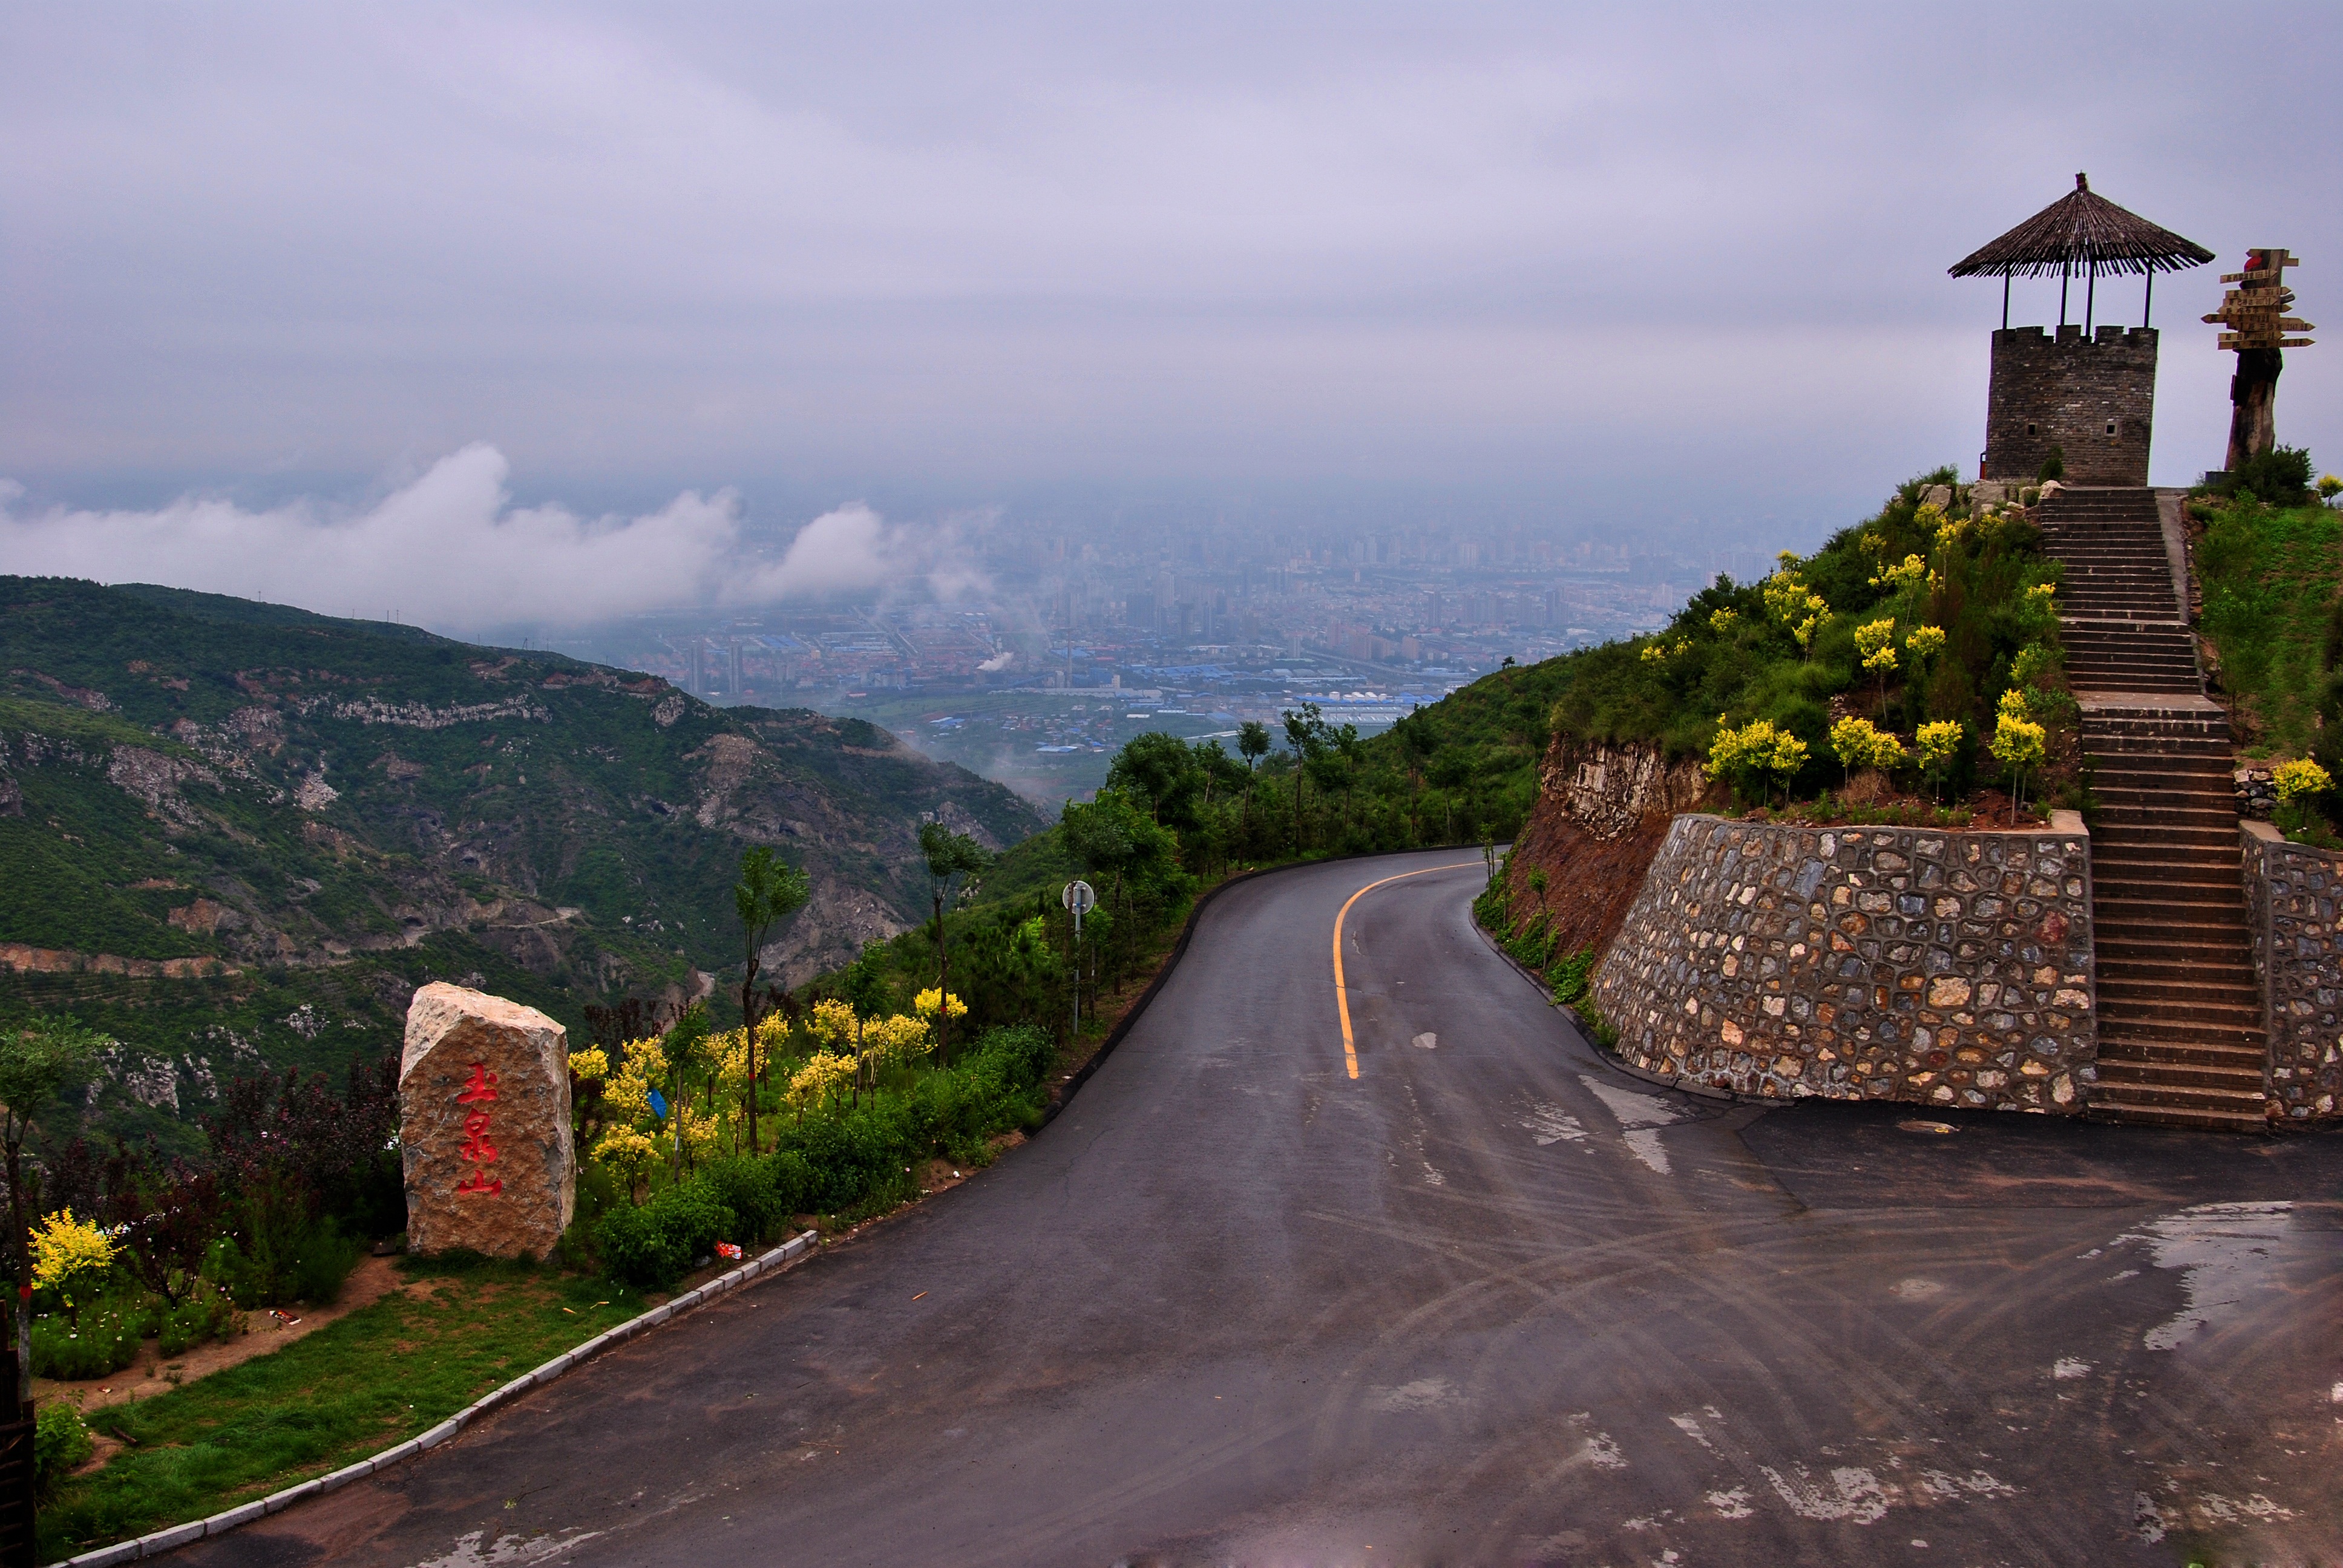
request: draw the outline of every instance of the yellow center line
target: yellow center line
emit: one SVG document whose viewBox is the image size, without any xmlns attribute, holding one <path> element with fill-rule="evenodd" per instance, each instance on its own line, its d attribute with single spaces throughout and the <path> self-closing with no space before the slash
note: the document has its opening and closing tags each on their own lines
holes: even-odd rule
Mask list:
<svg viewBox="0 0 2343 1568">
<path fill-rule="evenodd" d="M 1362 887 L 1342 905 L 1333 927 L 1332 966 L 1346 1066 L 1349 1078 L 1355 1081 L 1359 1076 L 1353 1026 L 1347 1000 L 1342 948 L 1343 923 L 1351 908 L 1364 894 L 1391 882 L 1442 870 L 1484 863 L 1483 861 L 1453 863 L 1397 874 Z"/>
</svg>

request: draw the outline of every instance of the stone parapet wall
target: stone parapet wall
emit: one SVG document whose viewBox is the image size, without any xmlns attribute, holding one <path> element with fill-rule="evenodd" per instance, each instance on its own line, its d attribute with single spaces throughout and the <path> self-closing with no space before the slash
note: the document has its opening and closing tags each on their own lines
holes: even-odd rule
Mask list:
<svg viewBox="0 0 2343 1568">
<path fill-rule="evenodd" d="M 2269 1097 L 2279 1116 L 2291 1121 L 2335 1115 L 2343 1093 L 2343 1034 L 2338 1013 L 2343 1010 L 2343 940 L 2338 936 L 2338 902 L 2343 899 L 2343 855 L 2287 841 L 2268 823 L 2244 823 L 2243 864 L 2256 968 L 2265 993 L 2269 1047 Z"/>
<path fill-rule="evenodd" d="M 1754 1095 L 1875 1099 L 2054 1112 L 2080 1111 L 2094 1081 L 2097 1047 L 2088 839 L 2077 818 L 2049 831 L 1961 831 L 1756 824 L 1692 814 L 1675 818 L 1622 929 L 1597 968 L 1590 995 L 1629 1065 L 1663 1077 Z"/>
</svg>

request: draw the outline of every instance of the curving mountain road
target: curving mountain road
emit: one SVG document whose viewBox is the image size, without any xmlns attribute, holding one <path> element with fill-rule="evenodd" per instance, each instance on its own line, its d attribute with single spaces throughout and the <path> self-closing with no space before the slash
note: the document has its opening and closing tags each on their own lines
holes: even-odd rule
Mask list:
<svg viewBox="0 0 2343 1568">
<path fill-rule="evenodd" d="M 978 1178 L 800 1267 L 621 1348 L 398 1470 L 187 1552 L 193 1564 L 1420 1563 L 2083 1564 L 2326 1561 L 2343 1534 L 2343 1142 L 2331 1136 L 2257 1141 L 1976 1114 L 1948 1135 L 1904 1130 L 1911 1107 L 1721 1104 L 1654 1089 L 1611 1069 L 1473 929 L 1468 906 L 1483 871 L 1449 852 L 1297 869 L 1229 890 L 1147 1014 L 1054 1124 Z M 1337 913 L 1368 883 L 1417 870 L 1350 902 L 1341 940 L 1355 1078 L 1347 1062 L 1329 951 Z"/>
</svg>

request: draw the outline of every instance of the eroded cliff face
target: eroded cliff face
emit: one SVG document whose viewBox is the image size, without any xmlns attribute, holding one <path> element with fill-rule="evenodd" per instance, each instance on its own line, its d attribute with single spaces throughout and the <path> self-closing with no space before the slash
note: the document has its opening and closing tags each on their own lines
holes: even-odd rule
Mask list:
<svg viewBox="0 0 2343 1568">
<path fill-rule="evenodd" d="M 1711 789 L 1695 759 L 1668 759 L 1656 744 L 1637 742 L 1614 745 L 1557 734 L 1540 765 L 1540 796 L 1513 849 L 1509 882 L 1511 917 L 1517 926 L 1543 911 L 1556 934 L 1556 953 L 1605 950 L 1624 921 L 1675 814 L 1697 809 Z M 1544 872 L 1543 892 L 1533 886 L 1533 872 Z"/>
</svg>

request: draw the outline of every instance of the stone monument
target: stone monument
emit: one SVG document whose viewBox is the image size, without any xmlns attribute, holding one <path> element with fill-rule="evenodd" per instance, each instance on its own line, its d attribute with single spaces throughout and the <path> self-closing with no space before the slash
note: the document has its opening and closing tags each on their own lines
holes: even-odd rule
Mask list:
<svg viewBox="0 0 2343 1568">
<path fill-rule="evenodd" d="M 464 1249 L 496 1256 L 546 1256 L 573 1217 L 576 1177 L 566 1030 L 537 1010 L 447 983 L 432 983 L 417 990 L 409 1006 L 399 1082 L 403 1160 L 410 1250 L 426 1253 Z"/>
</svg>

